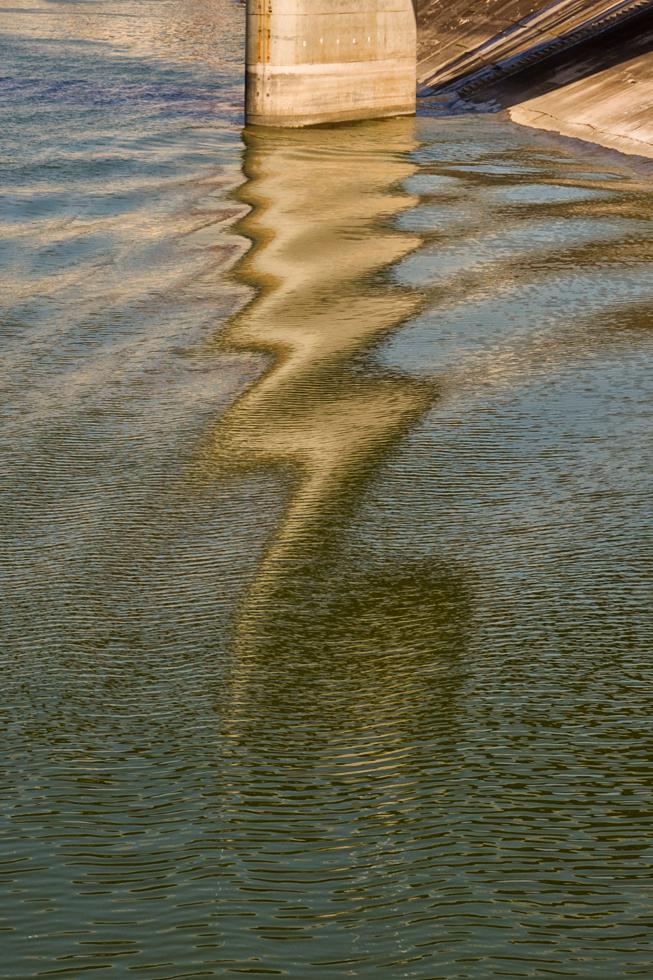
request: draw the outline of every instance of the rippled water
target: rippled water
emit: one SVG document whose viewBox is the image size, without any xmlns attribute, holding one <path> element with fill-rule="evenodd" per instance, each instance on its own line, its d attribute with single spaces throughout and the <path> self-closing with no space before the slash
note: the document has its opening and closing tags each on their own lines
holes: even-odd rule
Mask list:
<svg viewBox="0 0 653 980">
<path fill-rule="evenodd" d="M 16 3 L 0 9 L 2 341 L 2 804 L 0 970 L 5 977 L 269 975 L 436 978 L 653 976 L 652 909 L 651 332 L 653 179 L 614 159 L 562 145 L 493 117 L 402 120 L 299 132 L 241 132 L 243 9 L 229 0 Z"/>
</svg>

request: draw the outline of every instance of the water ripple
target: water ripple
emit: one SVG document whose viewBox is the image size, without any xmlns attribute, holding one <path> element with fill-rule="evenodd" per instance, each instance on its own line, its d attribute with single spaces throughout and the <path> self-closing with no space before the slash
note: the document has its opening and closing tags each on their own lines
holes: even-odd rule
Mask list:
<svg viewBox="0 0 653 980">
<path fill-rule="evenodd" d="M 3 977 L 100 975 L 149 977 L 258 975 L 436 978 L 649 976 L 651 960 L 651 455 L 651 183 L 630 169 L 556 146 L 493 116 L 402 120 L 292 133 L 240 133 L 242 9 L 230 0 L 17 4 L 3 10 L 0 114 L 6 194 L 0 203 L 0 249 L 7 273 L 0 315 L 4 369 L 1 404 L 3 749 L 0 925 Z"/>
</svg>

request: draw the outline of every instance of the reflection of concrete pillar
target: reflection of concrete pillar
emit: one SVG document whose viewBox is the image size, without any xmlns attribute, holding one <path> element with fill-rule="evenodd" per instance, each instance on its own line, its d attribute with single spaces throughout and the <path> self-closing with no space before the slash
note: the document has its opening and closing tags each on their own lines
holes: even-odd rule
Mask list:
<svg viewBox="0 0 653 980">
<path fill-rule="evenodd" d="M 247 0 L 247 119 L 250 124 L 274 126 L 297 127 L 319 123 L 410 114 L 415 111 L 416 39 L 415 19 L 412 0 Z"/>
</svg>

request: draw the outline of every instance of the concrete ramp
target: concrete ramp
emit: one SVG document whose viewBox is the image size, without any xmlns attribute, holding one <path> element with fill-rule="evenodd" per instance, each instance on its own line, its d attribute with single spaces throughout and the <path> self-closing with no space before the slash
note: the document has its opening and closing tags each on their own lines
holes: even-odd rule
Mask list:
<svg viewBox="0 0 653 980">
<path fill-rule="evenodd" d="M 600 38 L 590 40 L 561 56 L 539 65 L 536 70 L 513 77 L 511 84 L 499 86 L 496 94 L 516 122 L 578 138 L 631 154 L 653 158 L 653 16 L 642 16 Z"/>
<path fill-rule="evenodd" d="M 425 85 L 436 85 L 451 79 L 468 63 L 470 70 L 486 63 L 482 48 L 501 34 L 545 6 L 541 0 L 484 0 L 480 3 L 469 0 L 417 0 L 418 47 L 418 83 Z"/>
<path fill-rule="evenodd" d="M 531 66 L 555 54 L 571 48 L 589 38 L 594 38 L 652 6 L 649 0 L 557 0 L 547 3 L 536 0 L 485 0 L 481 3 L 465 0 L 448 4 L 443 0 L 421 0 L 418 4 L 418 84 L 424 89 L 440 89 L 446 85 L 483 85 Z"/>
<path fill-rule="evenodd" d="M 556 0 L 547 4 L 518 0 L 487 0 L 480 4 L 463 0 L 448 7 L 440 0 L 423 0 L 418 8 L 419 40 L 418 79 L 422 95 L 440 97 L 453 94 L 469 102 L 508 109 L 516 122 L 593 142 L 627 153 L 653 158 L 653 0 Z"/>
</svg>

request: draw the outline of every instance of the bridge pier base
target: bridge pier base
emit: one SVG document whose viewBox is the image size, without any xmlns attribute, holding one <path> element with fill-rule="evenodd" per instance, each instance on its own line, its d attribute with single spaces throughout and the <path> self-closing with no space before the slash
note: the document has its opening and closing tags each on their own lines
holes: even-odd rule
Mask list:
<svg viewBox="0 0 653 980">
<path fill-rule="evenodd" d="M 332 122 L 412 114 L 416 109 L 416 27 L 412 0 L 247 0 L 247 59 L 246 114 L 249 125 L 296 127 Z"/>
</svg>

